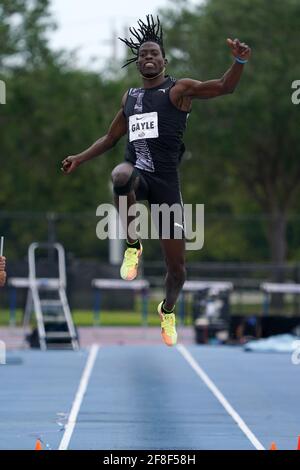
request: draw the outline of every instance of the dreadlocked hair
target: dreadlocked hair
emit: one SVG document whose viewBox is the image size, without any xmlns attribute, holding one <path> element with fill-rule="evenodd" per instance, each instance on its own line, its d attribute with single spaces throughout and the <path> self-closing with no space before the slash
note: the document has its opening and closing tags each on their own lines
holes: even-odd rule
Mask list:
<svg viewBox="0 0 300 470">
<path fill-rule="evenodd" d="M 129 47 L 134 56 L 126 61 L 126 63 L 121 67 L 123 68 L 127 66 L 132 63 L 137 61 L 139 50 L 142 44 L 149 41 L 157 43 L 160 47 L 162 52 L 163 57 L 165 57 L 165 53 L 163 43 L 163 32 L 159 18 L 157 17 L 157 22 L 156 24 L 152 15 L 147 15 L 147 24 L 140 19 L 138 21 L 139 28 L 129 28 L 130 33 L 134 36 L 134 38 L 126 39 L 118 38 L 128 47 Z"/>
</svg>

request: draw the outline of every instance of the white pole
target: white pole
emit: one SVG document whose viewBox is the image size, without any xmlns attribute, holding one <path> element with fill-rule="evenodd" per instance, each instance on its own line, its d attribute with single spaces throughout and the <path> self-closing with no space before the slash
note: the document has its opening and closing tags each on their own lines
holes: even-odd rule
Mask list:
<svg viewBox="0 0 300 470">
<path fill-rule="evenodd" d="M 120 226 L 118 214 L 115 208 L 112 208 L 109 214 L 109 263 L 112 265 L 117 265 L 121 264 L 123 257 L 123 249 L 124 241 L 120 237 L 120 231 L 122 231 L 122 226 Z"/>
<path fill-rule="evenodd" d="M 1 236 L 0 245 L 0 254 L 1 258 L 3 256 L 4 242 L 4 238 L 5 237 Z"/>
</svg>

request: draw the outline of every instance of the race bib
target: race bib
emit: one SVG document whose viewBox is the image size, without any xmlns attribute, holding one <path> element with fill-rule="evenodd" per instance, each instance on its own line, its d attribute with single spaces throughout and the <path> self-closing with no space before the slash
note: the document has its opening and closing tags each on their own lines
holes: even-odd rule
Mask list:
<svg viewBox="0 0 300 470">
<path fill-rule="evenodd" d="M 136 114 L 129 117 L 129 142 L 142 139 L 155 138 L 159 137 L 158 128 L 158 116 L 157 112 L 152 112 L 150 113 Z"/>
</svg>

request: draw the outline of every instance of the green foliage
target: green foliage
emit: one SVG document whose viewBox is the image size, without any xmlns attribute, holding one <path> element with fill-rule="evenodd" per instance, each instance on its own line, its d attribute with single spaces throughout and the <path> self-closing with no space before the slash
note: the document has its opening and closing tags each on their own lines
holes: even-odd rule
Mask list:
<svg viewBox="0 0 300 470">
<path fill-rule="evenodd" d="M 186 140 L 192 158 L 184 166 L 184 189 L 188 184 L 187 197 L 195 201 L 199 196 L 206 204 L 206 211 L 238 215 L 242 213 L 266 213 L 285 218 L 288 211 L 296 207 L 300 180 L 300 166 L 299 162 L 300 142 L 298 136 L 299 108 L 291 103 L 291 83 L 300 76 L 298 29 L 300 3 L 294 0 L 282 1 L 248 0 L 210 0 L 193 10 L 186 8 L 166 11 L 164 19 L 168 26 L 167 43 L 170 53 L 172 73 L 201 80 L 220 78 L 232 62 L 226 43 L 226 38 L 239 38 L 251 46 L 253 55 L 246 67 L 241 82 L 234 94 L 215 99 L 194 103 Z M 238 233 L 233 233 L 232 224 L 227 225 L 228 240 L 222 244 L 227 248 L 231 236 L 234 244 Z M 245 232 L 246 240 L 237 249 L 244 256 L 243 245 L 248 242 L 248 251 L 252 243 Z M 227 228 L 223 226 L 222 233 L 223 239 Z M 261 246 L 266 244 L 262 238 Z M 277 253 L 272 253 L 273 260 Z"/>
<path fill-rule="evenodd" d="M 226 43 L 226 37 L 238 37 L 252 47 L 253 55 L 234 94 L 211 100 L 194 102 L 185 139 L 187 151 L 181 167 L 183 196 L 186 203 L 204 203 L 206 210 L 206 229 L 204 250 L 187 254 L 190 260 L 266 260 L 269 256 L 267 235 L 272 227 L 263 217 L 264 213 L 276 214 L 289 220 L 287 233 L 290 259 L 299 255 L 297 239 L 299 229 L 294 224 L 291 214 L 298 210 L 300 171 L 299 159 L 300 143 L 298 136 L 299 108 L 291 103 L 291 82 L 300 78 L 298 29 L 300 6 L 297 0 L 210 0 L 193 9 L 183 0 L 175 0 L 160 14 L 165 31 L 165 45 L 170 64 L 167 71 L 178 78 L 187 77 L 202 80 L 220 78 L 233 61 Z M 7 104 L 0 107 L 1 210 L 20 214 L 18 218 L 0 218 L 0 230 L 7 235 L 9 254 L 16 257 L 25 254 L 26 246 L 32 239 L 46 239 L 49 222 L 43 214 L 54 212 L 61 214 L 56 222 L 57 237 L 76 255 L 104 257 L 107 245 L 96 238 L 96 208 L 101 202 L 111 202 L 110 173 L 115 164 L 123 159 L 125 139 L 106 155 L 83 166 L 68 178 L 60 172 L 60 161 L 68 155 L 77 153 L 105 134 L 111 121 L 118 110 L 125 90 L 140 83 L 134 64 L 113 79 L 108 79 L 93 72 L 75 69 L 71 60 L 50 50 L 47 39 L 55 25 L 49 13 L 50 0 L 0 0 L 0 78 L 7 84 Z M 148 259 L 157 259 L 159 255 L 158 243 L 148 243 L 145 254 Z M 34 213 L 34 218 L 25 220 L 23 213 Z"/>
</svg>

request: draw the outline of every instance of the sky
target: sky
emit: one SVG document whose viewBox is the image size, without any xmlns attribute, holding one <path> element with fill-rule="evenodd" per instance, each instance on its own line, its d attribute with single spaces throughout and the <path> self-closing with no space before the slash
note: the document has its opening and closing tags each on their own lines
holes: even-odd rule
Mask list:
<svg viewBox="0 0 300 470">
<path fill-rule="evenodd" d="M 117 40 L 118 35 L 122 37 L 128 36 L 128 26 L 135 25 L 137 19 L 150 13 L 155 14 L 159 8 L 170 6 L 171 0 L 152 0 L 149 3 L 144 0 L 52 0 L 52 4 L 51 11 L 58 26 L 58 30 L 51 34 L 50 43 L 53 48 L 58 49 L 77 50 L 77 62 L 79 66 L 83 66 L 91 69 L 98 70 L 102 67 L 107 59 L 116 56 L 116 58 L 123 58 L 124 54 L 124 47 L 121 42 Z M 200 0 L 190 0 L 190 4 L 197 4 Z"/>
</svg>

